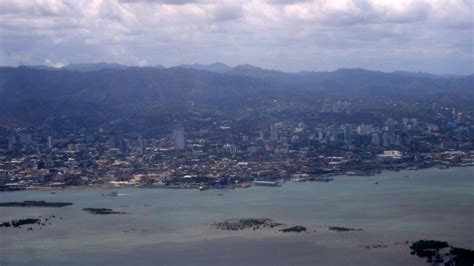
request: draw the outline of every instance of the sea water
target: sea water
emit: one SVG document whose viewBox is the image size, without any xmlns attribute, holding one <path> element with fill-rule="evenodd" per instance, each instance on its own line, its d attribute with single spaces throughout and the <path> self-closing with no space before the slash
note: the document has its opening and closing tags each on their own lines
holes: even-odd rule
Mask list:
<svg viewBox="0 0 474 266">
<path fill-rule="evenodd" d="M 0 207 L 0 222 L 29 217 L 52 217 L 45 226 L 34 225 L 32 230 L 27 230 L 28 225 L 21 228 L 0 228 L 0 265 L 128 265 L 132 264 L 141 265 L 323 265 L 424 265 L 424 260 L 411 255 L 407 241 L 430 239 L 447 241 L 454 246 L 474 249 L 474 167 L 440 169 L 435 168 L 415 171 L 385 172 L 376 176 L 337 176 L 333 182 L 287 182 L 281 187 L 252 187 L 247 189 L 197 190 L 135 188 L 105 189 L 70 189 L 60 190 L 53 194 L 43 191 L 24 191 L 0 193 L 0 201 L 14 201 L 35 200 L 73 202 L 72 206 L 60 208 L 30 208 Z M 221 231 L 212 227 L 212 223 L 232 218 L 269 218 L 289 226 L 301 225 L 307 227 L 310 232 L 299 234 L 278 232 L 278 229 L 250 230 L 235 232 Z M 96 215 L 85 212 L 81 208 L 110 208 L 127 214 Z M 363 229 L 363 231 L 343 232 L 328 231 L 328 226 L 338 226 Z M 102 196 L 112 191 L 120 193 L 118 197 Z"/>
</svg>

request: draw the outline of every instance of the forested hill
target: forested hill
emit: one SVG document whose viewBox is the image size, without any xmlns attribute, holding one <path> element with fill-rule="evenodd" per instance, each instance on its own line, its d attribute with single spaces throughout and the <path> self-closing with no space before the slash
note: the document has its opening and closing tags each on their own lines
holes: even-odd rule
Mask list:
<svg viewBox="0 0 474 266">
<path fill-rule="evenodd" d="M 272 99 L 289 99 L 296 103 L 305 104 L 325 98 L 349 100 L 357 99 L 374 100 L 426 101 L 450 104 L 468 104 L 474 102 L 474 75 L 460 77 L 408 74 L 404 72 L 387 73 L 360 69 L 342 69 L 332 72 L 307 72 L 289 73 L 263 69 L 248 65 L 229 67 L 222 64 L 204 65 L 190 65 L 170 68 L 158 67 L 127 67 L 122 65 L 108 64 L 95 65 L 88 64 L 71 66 L 60 69 L 41 67 L 0 67 L 0 118 L 12 120 L 41 119 L 51 115 L 59 115 L 64 112 L 75 112 L 87 115 L 102 115 L 102 113 L 127 114 L 131 112 L 157 112 L 169 108 L 184 110 L 191 107 L 207 110 L 250 108 Z"/>
</svg>

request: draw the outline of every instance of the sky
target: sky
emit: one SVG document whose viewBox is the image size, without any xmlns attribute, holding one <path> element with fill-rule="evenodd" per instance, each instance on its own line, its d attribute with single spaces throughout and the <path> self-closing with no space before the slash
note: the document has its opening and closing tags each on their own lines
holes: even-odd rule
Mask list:
<svg viewBox="0 0 474 266">
<path fill-rule="evenodd" d="M 384 71 L 400 70 L 429 72 L 439 74 L 474 74 L 473 40 L 474 34 L 473 0 L 294 0 L 221 0 L 51 0 L 0 0 L 0 65 L 44 65 L 59 67 L 73 63 L 106 62 L 140 66 L 161 64 L 168 67 L 183 64 L 221 62 L 232 66 L 246 64 L 292 72 L 301 70 L 330 71 L 342 68 L 361 68 Z"/>
</svg>

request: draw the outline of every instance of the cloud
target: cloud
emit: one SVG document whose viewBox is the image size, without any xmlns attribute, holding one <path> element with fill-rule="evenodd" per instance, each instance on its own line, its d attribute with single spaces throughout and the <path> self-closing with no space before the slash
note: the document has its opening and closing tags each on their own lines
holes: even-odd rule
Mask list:
<svg viewBox="0 0 474 266">
<path fill-rule="evenodd" d="M 64 0 L 40 0 L 36 1 L 4 0 L 0 2 L 0 65 L 33 64 L 47 64 L 107 61 L 134 65 L 155 64 L 174 65 L 188 63 L 209 63 L 220 61 L 233 65 L 248 63 L 264 67 L 293 71 L 302 70 L 328 70 L 344 67 L 362 67 L 382 70 L 409 69 L 437 72 L 472 72 L 472 54 L 473 18 L 472 1 L 468 0 L 302 0 L 298 1 L 280 0 L 217 1 L 213 0 L 95 0 L 86 1 Z"/>
<path fill-rule="evenodd" d="M 198 2 L 197 0 L 119 0 L 119 2 L 124 3 L 129 3 L 131 4 L 138 3 L 160 4 L 179 5 L 180 5 Z"/>
<path fill-rule="evenodd" d="M 47 65 L 50 66 L 57 68 L 60 68 L 66 65 L 62 62 L 57 61 L 55 62 L 48 58 L 43 62 Z"/>
<path fill-rule="evenodd" d="M 222 5 L 218 5 L 215 9 L 214 14 L 216 20 L 219 21 L 223 21 L 239 19 L 243 15 L 243 11 L 241 5 L 239 4 L 226 4 Z"/>
</svg>

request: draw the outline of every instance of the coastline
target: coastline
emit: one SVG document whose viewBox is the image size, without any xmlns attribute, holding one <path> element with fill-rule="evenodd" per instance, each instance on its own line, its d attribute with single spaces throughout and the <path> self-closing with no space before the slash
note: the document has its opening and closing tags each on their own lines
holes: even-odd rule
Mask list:
<svg viewBox="0 0 474 266">
<path fill-rule="evenodd" d="M 0 193 L 5 192 L 29 190 L 34 191 L 55 192 L 67 190 L 101 189 L 114 190 L 112 189 L 134 188 L 132 187 L 140 188 L 163 189 L 183 189 L 187 190 L 192 189 L 199 189 L 202 185 L 201 183 L 197 183 L 189 185 L 175 186 L 170 187 L 166 186 L 147 186 L 143 184 L 122 184 L 118 185 L 110 183 L 105 183 L 103 184 L 75 185 L 76 186 L 32 186 L 14 190 L 0 190 Z M 451 165 L 448 167 L 442 167 L 442 165 L 435 165 L 428 167 L 423 167 L 421 168 L 412 166 L 403 168 L 393 168 L 389 167 L 368 172 L 363 172 L 352 170 L 319 176 L 327 179 L 329 177 L 334 178 L 347 177 L 378 176 L 388 172 L 413 171 L 419 171 L 437 168 L 441 170 L 445 170 L 451 168 L 472 168 L 474 174 L 474 164 L 470 164 L 468 165 Z M 225 187 L 218 187 L 220 188 L 210 187 L 205 189 L 223 190 L 244 188 L 248 188 L 252 186 L 252 181 L 247 182 Z M 278 179 L 283 185 L 288 182 L 293 182 L 290 177 L 285 179 Z M 297 182 L 315 182 L 310 180 L 303 180 L 301 181 L 294 181 Z M 318 182 L 319 180 L 314 181 Z"/>
</svg>

